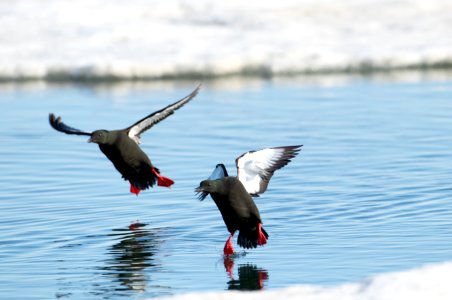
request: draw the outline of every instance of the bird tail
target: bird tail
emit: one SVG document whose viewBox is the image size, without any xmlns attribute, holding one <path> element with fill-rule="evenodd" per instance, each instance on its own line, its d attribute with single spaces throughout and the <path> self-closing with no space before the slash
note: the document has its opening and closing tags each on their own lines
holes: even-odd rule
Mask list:
<svg viewBox="0 0 452 300">
<path fill-rule="evenodd" d="M 238 245 L 246 249 L 255 248 L 259 245 L 260 246 L 267 244 L 268 234 L 263 227 L 262 229 L 262 224 L 258 222 L 258 226 L 252 230 L 240 230 L 239 233 L 237 241 Z"/>
</svg>

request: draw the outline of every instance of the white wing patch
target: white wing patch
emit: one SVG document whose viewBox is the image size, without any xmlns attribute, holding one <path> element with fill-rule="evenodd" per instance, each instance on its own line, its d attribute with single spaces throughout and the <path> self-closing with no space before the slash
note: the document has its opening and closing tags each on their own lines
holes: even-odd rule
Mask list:
<svg viewBox="0 0 452 300">
<path fill-rule="evenodd" d="M 238 178 L 242 183 L 249 194 L 256 195 L 263 193 L 267 188 L 269 182 L 274 172 L 288 164 L 291 158 L 295 157 L 299 152 L 301 145 L 296 146 L 288 146 L 268 148 L 257 151 L 252 151 L 245 153 L 237 158 L 236 163 L 238 175 Z"/>
<path fill-rule="evenodd" d="M 133 127 L 129 130 L 128 136 L 139 145 L 141 142 L 141 140 L 139 134 L 137 134 L 141 131 L 138 129 L 139 127 L 138 125 Z"/>
<path fill-rule="evenodd" d="M 252 152 L 248 152 L 242 156 L 237 160 L 238 174 L 239 179 L 250 194 L 257 194 L 261 189 L 261 184 L 263 180 L 269 180 L 273 172 L 272 168 L 282 155 L 284 153 L 284 149 L 278 148 L 268 148 L 258 151 Z"/>
<path fill-rule="evenodd" d="M 151 117 L 144 120 L 129 129 L 128 136 L 138 144 L 142 143 L 141 142 L 140 134 L 147 128 L 151 127 L 153 125 L 162 118 L 162 113 L 157 113 Z"/>
</svg>

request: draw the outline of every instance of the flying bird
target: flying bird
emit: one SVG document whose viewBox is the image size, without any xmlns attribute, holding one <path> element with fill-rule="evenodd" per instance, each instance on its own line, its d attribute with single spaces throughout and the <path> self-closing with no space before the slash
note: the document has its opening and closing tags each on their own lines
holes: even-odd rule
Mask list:
<svg viewBox="0 0 452 300">
<path fill-rule="evenodd" d="M 69 126 L 62 122 L 61 117 L 57 117 L 52 113 L 49 114 L 49 120 L 51 127 L 58 131 L 68 134 L 89 136 L 89 142 L 98 144 L 99 148 L 112 163 L 119 173 L 121 173 L 123 179 L 130 182 L 130 192 L 138 195 L 141 190 L 145 190 L 152 186 L 157 182 L 158 186 L 170 187 L 175 181 L 160 174 L 159 169 L 152 164 L 150 159 L 142 150 L 139 146 L 141 134 L 174 113 L 174 111 L 178 109 L 187 103 L 195 97 L 200 89 L 200 84 L 196 89 L 187 96 L 178 101 L 150 114 L 132 125 L 126 128 L 118 130 L 96 130 L 92 132 L 86 132 Z"/>
<path fill-rule="evenodd" d="M 268 186 L 269 182 L 275 171 L 287 165 L 299 152 L 302 145 L 287 146 L 268 148 L 257 151 L 250 151 L 243 154 L 236 159 L 237 177 L 229 176 L 224 164 L 218 164 L 207 180 L 202 181 L 195 191 L 202 202 L 210 193 L 222 216 L 230 235 L 224 246 L 224 255 L 228 256 L 234 253 L 233 245 L 231 241 L 237 229 L 239 233 L 237 240 L 238 245 L 246 249 L 255 248 L 259 245 L 262 246 L 267 243 L 268 235 L 262 226 L 262 221 L 257 207 L 252 197 L 256 197 L 265 192 Z"/>
</svg>

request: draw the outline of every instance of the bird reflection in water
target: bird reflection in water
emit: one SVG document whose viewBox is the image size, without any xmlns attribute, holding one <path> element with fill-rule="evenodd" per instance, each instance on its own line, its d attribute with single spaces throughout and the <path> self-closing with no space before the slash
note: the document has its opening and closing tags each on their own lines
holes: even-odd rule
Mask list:
<svg viewBox="0 0 452 300">
<path fill-rule="evenodd" d="M 106 266 L 102 267 L 101 269 L 105 275 L 114 276 L 117 280 L 110 291 L 103 291 L 115 294 L 122 292 L 136 291 L 134 292 L 145 292 L 147 286 L 149 270 L 158 268 L 158 264 L 154 257 L 161 243 L 157 236 L 158 229 L 145 230 L 146 224 L 135 222 L 127 228 L 117 229 L 113 229 L 114 233 L 109 235 L 118 238 L 118 242 L 113 245 L 109 248 L 107 253 L 112 257 L 106 261 Z"/>
<path fill-rule="evenodd" d="M 228 281 L 228 290 L 259 290 L 264 288 L 264 284 L 268 279 L 268 273 L 266 270 L 259 268 L 254 265 L 250 264 L 240 264 L 238 267 L 238 279 L 235 279 L 233 274 L 234 260 L 231 256 L 224 256 L 224 263 L 225 269 L 228 274 L 230 281 Z"/>
</svg>

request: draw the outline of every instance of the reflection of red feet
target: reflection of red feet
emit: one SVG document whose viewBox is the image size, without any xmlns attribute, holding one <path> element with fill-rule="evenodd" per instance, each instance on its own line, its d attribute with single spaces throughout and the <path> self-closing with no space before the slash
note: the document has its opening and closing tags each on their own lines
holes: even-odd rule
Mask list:
<svg viewBox="0 0 452 300">
<path fill-rule="evenodd" d="M 153 173 L 157 176 L 157 182 L 158 186 L 171 187 L 172 184 L 174 184 L 174 181 L 171 179 L 167 177 L 160 175 L 154 168 L 152 169 Z"/>
<path fill-rule="evenodd" d="M 229 256 L 225 256 L 227 257 L 224 257 L 224 266 L 226 271 L 231 279 L 233 279 L 233 271 L 234 263 L 233 258 L 232 260 Z"/>
<path fill-rule="evenodd" d="M 129 225 L 129 230 L 133 230 L 131 231 L 138 229 L 143 225 L 137 220 L 137 221 Z"/>
<path fill-rule="evenodd" d="M 232 242 L 231 240 L 234 234 L 235 233 L 232 233 L 226 242 L 225 246 L 224 247 L 224 255 L 228 256 L 234 254 L 234 250 L 233 247 Z"/>
<path fill-rule="evenodd" d="M 265 236 L 262 231 L 262 224 L 260 223 L 258 223 L 258 245 L 260 245 L 261 246 L 266 244 L 267 242 L 267 238 Z"/>
<path fill-rule="evenodd" d="M 264 287 L 263 282 L 264 280 L 268 280 L 268 273 L 265 271 L 258 271 L 259 281 L 259 285 L 261 289 Z"/>
</svg>

